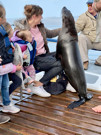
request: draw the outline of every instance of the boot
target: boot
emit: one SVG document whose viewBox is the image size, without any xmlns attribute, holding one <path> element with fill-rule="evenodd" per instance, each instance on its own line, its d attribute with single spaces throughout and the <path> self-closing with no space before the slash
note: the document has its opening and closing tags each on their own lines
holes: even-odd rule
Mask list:
<svg viewBox="0 0 101 135">
<path fill-rule="evenodd" d="M 88 68 L 88 66 L 89 62 L 87 61 L 83 63 L 84 70 L 87 70 Z"/>
</svg>

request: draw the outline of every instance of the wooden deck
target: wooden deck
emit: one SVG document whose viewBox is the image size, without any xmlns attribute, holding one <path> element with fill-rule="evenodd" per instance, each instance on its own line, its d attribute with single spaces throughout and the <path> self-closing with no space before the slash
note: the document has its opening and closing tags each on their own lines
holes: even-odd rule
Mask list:
<svg viewBox="0 0 101 135">
<path fill-rule="evenodd" d="M 5 124 L 0 125 L 0 135 L 101 135 L 101 114 L 99 113 L 95 113 L 91 108 L 97 105 L 101 104 L 101 100 L 97 98 L 101 93 L 91 91 L 94 95 L 93 99 L 87 102 L 83 105 L 79 107 L 72 110 L 68 109 L 67 110 L 67 105 L 68 105 L 73 101 L 78 99 L 78 97 L 76 93 L 72 93 L 68 91 L 56 96 L 54 95 L 48 98 L 42 98 L 38 96 L 34 95 L 31 97 L 19 103 L 17 103 L 17 106 L 21 109 L 20 113 L 16 114 L 9 114 L 10 118 L 11 116 L 11 121 Z M 19 92 L 17 93 L 17 92 L 13 94 L 18 94 L 17 95 L 13 97 L 15 101 L 19 99 Z M 25 97 L 28 95 L 24 90 L 24 95 Z"/>
</svg>

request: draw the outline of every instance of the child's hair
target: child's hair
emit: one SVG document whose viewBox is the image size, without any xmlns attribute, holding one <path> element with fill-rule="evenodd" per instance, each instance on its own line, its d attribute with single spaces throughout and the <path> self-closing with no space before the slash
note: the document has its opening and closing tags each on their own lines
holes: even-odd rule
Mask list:
<svg viewBox="0 0 101 135">
<path fill-rule="evenodd" d="M 24 13 L 28 21 L 28 19 L 29 19 L 34 15 L 38 16 L 43 14 L 43 10 L 40 6 L 36 5 L 26 5 L 24 8 Z"/>
<path fill-rule="evenodd" d="M 25 34 L 26 30 L 22 30 L 24 31 L 18 31 L 16 35 L 23 40 L 26 41 L 27 36 L 26 38 L 26 32 Z"/>
<path fill-rule="evenodd" d="M 5 10 L 2 4 L 0 4 L 0 18 L 4 18 L 4 12 Z"/>
<path fill-rule="evenodd" d="M 10 34 L 12 28 L 10 24 L 7 22 L 3 24 L 3 26 L 5 29 L 8 35 Z"/>
</svg>

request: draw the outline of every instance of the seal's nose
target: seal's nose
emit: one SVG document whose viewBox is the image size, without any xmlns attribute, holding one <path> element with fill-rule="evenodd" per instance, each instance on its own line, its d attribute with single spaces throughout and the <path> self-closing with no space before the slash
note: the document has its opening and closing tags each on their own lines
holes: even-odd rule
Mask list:
<svg viewBox="0 0 101 135">
<path fill-rule="evenodd" d="M 64 8 L 61 10 L 65 11 L 66 9 L 66 7 L 62 7 Z"/>
</svg>

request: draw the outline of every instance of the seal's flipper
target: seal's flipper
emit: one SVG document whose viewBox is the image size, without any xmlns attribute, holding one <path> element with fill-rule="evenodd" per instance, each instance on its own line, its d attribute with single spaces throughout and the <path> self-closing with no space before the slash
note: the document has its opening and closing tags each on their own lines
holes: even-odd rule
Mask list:
<svg viewBox="0 0 101 135">
<path fill-rule="evenodd" d="M 85 103 L 86 101 L 84 97 L 83 99 L 81 99 L 77 101 L 72 102 L 67 108 L 72 109 L 73 109 Z"/>
<path fill-rule="evenodd" d="M 89 99 L 93 98 L 93 94 L 91 93 L 87 93 L 86 101 L 87 100 L 91 100 Z"/>
</svg>

